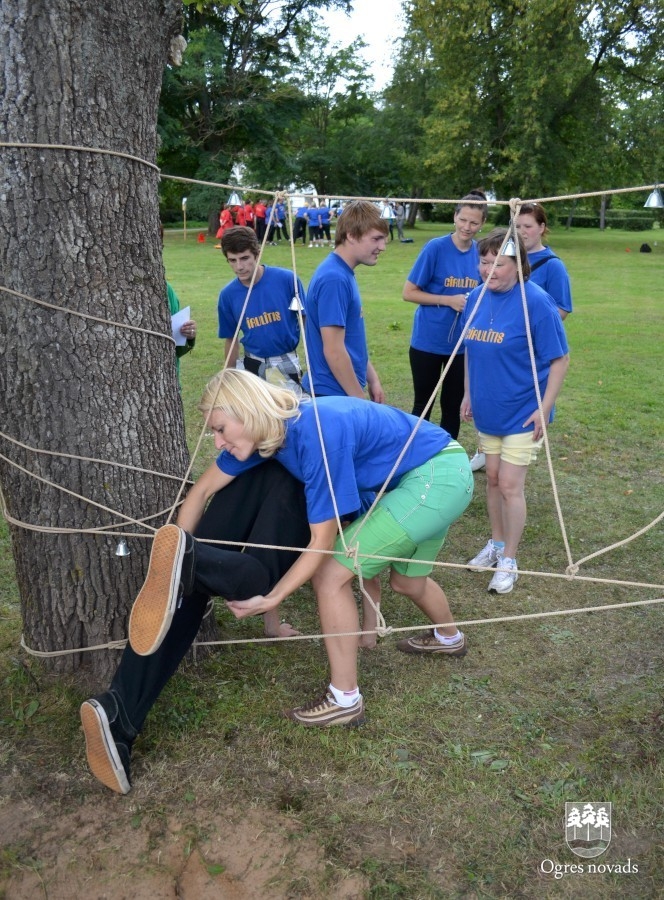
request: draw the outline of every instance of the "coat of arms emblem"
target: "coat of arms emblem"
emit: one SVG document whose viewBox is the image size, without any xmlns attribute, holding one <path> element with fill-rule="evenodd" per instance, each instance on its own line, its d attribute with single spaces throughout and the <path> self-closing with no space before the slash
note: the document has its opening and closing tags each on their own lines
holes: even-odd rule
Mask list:
<svg viewBox="0 0 664 900">
<path fill-rule="evenodd" d="M 603 802 L 591 803 L 565 802 L 565 838 L 567 846 L 578 856 L 585 858 L 594 858 L 605 852 L 609 845 L 611 838 L 611 803 Z"/>
</svg>

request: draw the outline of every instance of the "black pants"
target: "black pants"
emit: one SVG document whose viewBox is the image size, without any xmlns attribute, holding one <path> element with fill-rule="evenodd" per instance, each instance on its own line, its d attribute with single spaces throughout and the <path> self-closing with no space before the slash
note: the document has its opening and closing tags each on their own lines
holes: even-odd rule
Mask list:
<svg viewBox="0 0 664 900">
<path fill-rule="evenodd" d="M 149 656 L 138 656 L 128 643 L 110 687 L 117 699 L 121 712 L 120 717 L 127 739 L 131 742 L 142 729 L 146 717 L 166 684 L 175 672 L 198 633 L 210 596 L 219 596 L 240 601 L 268 592 L 297 559 L 297 552 L 249 547 L 242 553 L 240 548 L 228 548 L 196 542 L 196 548 L 193 590 L 185 596 L 175 612 L 170 629 L 157 651 Z M 243 541 L 281 546 L 306 547 L 310 538 L 303 486 L 275 461 L 268 461 L 237 478 L 212 498 L 196 532 L 196 537 L 213 540 Z"/>
<path fill-rule="evenodd" d="M 306 244 L 307 230 L 307 219 L 303 217 L 296 217 L 294 221 L 293 238 L 293 242 L 297 242 L 297 240 L 301 238 L 303 244 Z"/>
<path fill-rule="evenodd" d="M 443 368 L 450 359 L 449 355 L 441 355 L 415 349 L 411 345 L 409 353 L 414 389 L 414 405 L 411 413 L 419 418 L 435 389 Z M 443 381 L 440 398 L 441 412 L 441 425 L 455 440 L 458 436 L 460 427 L 460 408 L 464 393 L 464 355 L 456 355 Z M 429 419 L 431 409 L 425 418 Z"/>
</svg>

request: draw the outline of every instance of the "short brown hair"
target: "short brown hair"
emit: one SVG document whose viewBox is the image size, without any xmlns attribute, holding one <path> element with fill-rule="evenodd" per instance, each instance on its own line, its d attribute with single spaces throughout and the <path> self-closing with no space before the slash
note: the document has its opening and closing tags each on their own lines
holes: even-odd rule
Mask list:
<svg viewBox="0 0 664 900">
<path fill-rule="evenodd" d="M 237 254 L 249 250 L 257 259 L 260 254 L 260 246 L 256 234 L 253 229 L 245 226 L 235 226 L 228 229 L 223 233 L 221 241 L 221 250 L 226 257 L 228 253 Z"/>
<path fill-rule="evenodd" d="M 508 228 L 496 228 L 485 237 L 478 242 L 478 251 L 481 258 L 491 253 L 499 255 L 506 236 L 508 233 Z M 524 280 L 529 278 L 531 270 L 524 244 L 518 235 L 511 234 L 511 238 L 518 249 Z"/>
<path fill-rule="evenodd" d="M 335 239 L 335 247 L 343 244 L 349 236 L 358 239 L 374 229 L 387 236 L 389 229 L 387 220 L 382 218 L 379 210 L 372 202 L 361 200 L 355 200 L 345 205 L 337 220 Z"/>
</svg>

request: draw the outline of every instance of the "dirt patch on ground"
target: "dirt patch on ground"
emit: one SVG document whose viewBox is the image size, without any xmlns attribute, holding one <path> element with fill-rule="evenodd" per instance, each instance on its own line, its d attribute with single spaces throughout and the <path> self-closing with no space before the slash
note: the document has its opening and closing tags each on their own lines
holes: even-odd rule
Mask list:
<svg viewBox="0 0 664 900">
<path fill-rule="evenodd" d="M 34 900 L 40 896 L 55 900 L 84 897 L 88 900 L 152 900 L 156 897 L 183 900 L 252 900 L 263 895 L 271 898 L 322 897 L 345 900 L 364 897 L 369 886 L 362 875 L 343 876 L 328 870 L 320 843 L 289 817 L 262 808 L 230 809 L 222 812 L 188 808 L 180 812 L 165 808 L 147 813 L 128 798 L 100 796 L 86 799 L 73 809 L 62 810 L 57 804 L 6 800 L 0 811 L 0 838 L 4 856 L 0 879 L 0 896 L 9 900 Z"/>
</svg>

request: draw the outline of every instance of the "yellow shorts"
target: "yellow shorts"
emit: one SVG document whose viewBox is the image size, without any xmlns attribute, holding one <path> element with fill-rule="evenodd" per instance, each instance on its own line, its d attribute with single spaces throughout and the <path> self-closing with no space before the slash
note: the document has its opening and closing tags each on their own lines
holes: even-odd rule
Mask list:
<svg viewBox="0 0 664 900">
<path fill-rule="evenodd" d="M 488 435 L 479 431 L 479 444 L 481 451 L 488 455 L 499 455 L 501 460 L 518 466 L 527 466 L 536 461 L 538 452 L 543 443 L 543 437 L 533 442 L 533 431 L 525 431 L 521 433 L 503 436 Z"/>
</svg>

